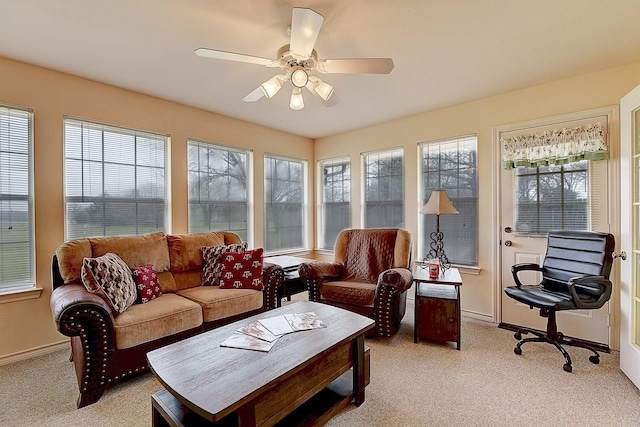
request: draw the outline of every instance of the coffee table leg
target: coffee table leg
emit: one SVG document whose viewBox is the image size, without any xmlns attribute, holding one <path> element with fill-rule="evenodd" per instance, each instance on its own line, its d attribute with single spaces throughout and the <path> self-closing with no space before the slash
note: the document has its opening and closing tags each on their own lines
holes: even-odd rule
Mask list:
<svg viewBox="0 0 640 427">
<path fill-rule="evenodd" d="M 353 388 L 354 402 L 356 406 L 360 406 L 365 401 L 365 391 L 364 393 L 365 385 L 364 358 L 364 334 L 362 334 L 355 338 L 354 352 L 353 357 Z"/>
<path fill-rule="evenodd" d="M 238 427 L 255 427 L 256 425 L 255 411 L 255 407 L 253 403 L 250 402 L 238 409 L 237 414 L 238 412 Z"/>
</svg>

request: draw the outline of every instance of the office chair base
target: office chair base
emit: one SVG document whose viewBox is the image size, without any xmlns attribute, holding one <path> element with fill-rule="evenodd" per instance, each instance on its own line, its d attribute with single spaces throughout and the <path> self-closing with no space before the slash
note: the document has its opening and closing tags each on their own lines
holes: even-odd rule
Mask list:
<svg viewBox="0 0 640 427">
<path fill-rule="evenodd" d="M 561 352 L 565 360 L 563 367 L 563 370 L 567 372 L 572 372 L 572 362 L 570 356 L 563 346 L 565 345 L 583 348 L 589 350 L 595 354 L 589 356 L 589 361 L 594 364 L 599 364 L 600 359 L 597 351 L 590 346 L 583 343 L 565 339 L 563 334 L 559 332 L 554 332 L 552 327 L 546 334 L 539 331 L 527 328 L 521 328 L 516 331 L 513 337 L 519 341 L 514 350 L 515 355 L 521 355 L 522 351 L 521 346 L 526 343 L 531 342 L 544 342 L 552 344 Z M 522 338 L 522 334 L 532 334 L 536 337 L 526 338 Z"/>
</svg>

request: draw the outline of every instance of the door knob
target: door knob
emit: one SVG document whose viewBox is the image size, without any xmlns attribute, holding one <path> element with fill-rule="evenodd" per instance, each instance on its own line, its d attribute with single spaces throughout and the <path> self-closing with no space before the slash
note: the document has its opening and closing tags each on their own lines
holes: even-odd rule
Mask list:
<svg viewBox="0 0 640 427">
<path fill-rule="evenodd" d="M 626 252 L 624 251 L 623 251 L 618 254 L 617 255 L 614 251 L 612 254 L 612 257 L 613 259 L 620 258 L 623 260 L 626 260 L 627 256 Z"/>
<path fill-rule="evenodd" d="M 504 243 L 505 246 L 510 247 L 512 246 L 512 241 L 508 240 L 507 239 Z"/>
</svg>

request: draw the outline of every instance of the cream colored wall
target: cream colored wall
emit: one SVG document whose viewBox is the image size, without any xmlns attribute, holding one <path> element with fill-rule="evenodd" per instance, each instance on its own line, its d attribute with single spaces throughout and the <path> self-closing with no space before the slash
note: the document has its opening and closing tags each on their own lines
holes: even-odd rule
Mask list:
<svg viewBox="0 0 640 427">
<path fill-rule="evenodd" d="M 417 186 L 418 159 L 417 142 L 477 133 L 479 143 L 480 223 L 479 250 L 480 275 L 465 275 L 461 302 L 465 312 L 493 320 L 497 314 L 495 264 L 496 243 L 494 237 L 497 221 L 495 203 L 495 178 L 498 168 L 492 136 L 493 126 L 618 104 L 621 97 L 640 82 L 640 63 L 576 77 L 421 114 L 314 141 L 304 138 L 95 82 L 5 59 L 0 57 L 0 103 L 33 108 L 35 115 L 36 281 L 43 291 L 39 299 L 0 304 L 0 363 L 42 350 L 66 340 L 55 329 L 49 308 L 51 255 L 64 238 L 63 161 L 63 116 L 68 115 L 171 135 L 171 184 L 172 210 L 171 233 L 187 233 L 186 140 L 190 138 L 253 149 L 255 166 L 254 181 L 255 198 L 253 246 L 263 246 L 263 155 L 267 152 L 310 160 L 310 178 L 315 177 L 314 160 L 349 155 L 352 161 L 353 227 L 360 226 L 360 152 L 399 146 L 405 148 L 405 225 L 412 235 L 417 236 L 418 213 Z"/>
<path fill-rule="evenodd" d="M 405 226 L 416 240 L 418 233 L 418 143 L 428 141 L 477 133 L 478 140 L 479 218 L 480 228 L 478 257 L 479 275 L 463 274 L 464 284 L 462 288 L 462 309 L 469 315 L 488 320 L 498 320 L 499 312 L 497 305 L 497 285 L 496 256 L 498 252 L 496 234 L 498 223 L 496 204 L 496 180 L 500 165 L 497 158 L 498 148 L 494 143 L 492 133 L 496 126 L 619 104 L 620 98 L 637 85 L 640 80 L 640 63 L 614 68 L 591 74 L 583 75 L 446 108 L 428 112 L 317 140 L 314 149 L 317 160 L 349 155 L 352 167 L 352 227 L 361 227 L 361 167 L 360 152 L 402 146 L 405 154 Z"/>
<path fill-rule="evenodd" d="M 32 108 L 34 112 L 35 221 L 36 225 L 36 285 L 44 289 L 40 298 L 18 302 L 0 303 L 0 361 L 19 358 L 21 353 L 31 353 L 40 351 L 67 339 L 56 331 L 49 307 L 49 299 L 51 294 L 50 271 L 51 256 L 64 239 L 63 136 L 63 116 L 67 115 L 170 135 L 171 183 L 171 233 L 186 233 L 188 229 L 186 150 L 187 139 L 191 138 L 233 146 L 253 149 L 254 165 L 254 229 L 252 243 L 254 247 L 263 247 L 263 156 L 265 152 L 306 159 L 313 165 L 313 140 L 289 134 L 126 90 L 6 59 L 0 57 L 0 103 Z"/>
</svg>

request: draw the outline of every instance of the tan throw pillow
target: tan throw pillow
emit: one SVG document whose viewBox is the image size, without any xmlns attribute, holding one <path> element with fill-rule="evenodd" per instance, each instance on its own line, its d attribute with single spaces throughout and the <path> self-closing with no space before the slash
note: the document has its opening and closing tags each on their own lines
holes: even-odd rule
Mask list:
<svg viewBox="0 0 640 427">
<path fill-rule="evenodd" d="M 220 284 L 220 279 L 222 268 L 221 255 L 225 252 L 233 252 L 237 253 L 246 251 L 247 247 L 247 243 L 240 244 L 235 244 L 218 246 L 204 247 L 201 248 L 202 255 L 205 262 L 202 272 L 202 284 L 211 286 Z"/>
<path fill-rule="evenodd" d="M 109 305 L 115 313 L 122 313 L 136 301 L 137 295 L 136 285 L 132 276 L 131 271 L 124 261 L 117 255 L 112 253 L 108 253 L 104 255 L 96 258 L 84 258 L 81 273 L 82 282 L 89 292 L 95 293 L 102 297 Z"/>
</svg>

